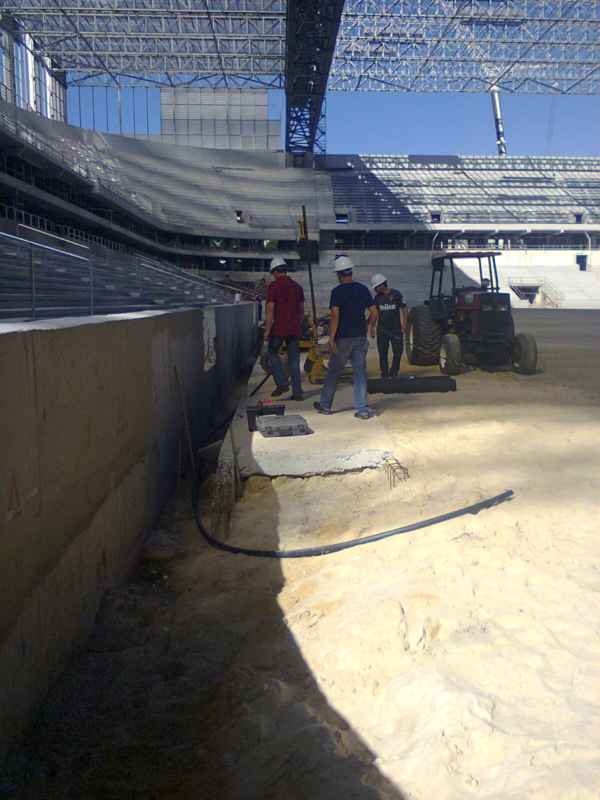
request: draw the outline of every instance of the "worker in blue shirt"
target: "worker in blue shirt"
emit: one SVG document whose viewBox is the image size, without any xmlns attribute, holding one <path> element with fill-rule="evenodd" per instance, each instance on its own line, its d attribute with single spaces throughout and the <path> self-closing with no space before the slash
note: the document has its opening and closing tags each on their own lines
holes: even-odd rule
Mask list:
<svg viewBox="0 0 600 800">
<path fill-rule="evenodd" d="M 367 398 L 367 371 L 366 358 L 368 349 L 367 326 L 371 337 L 374 337 L 377 313 L 371 294 L 366 286 L 353 280 L 353 262 L 348 256 L 338 256 L 334 263 L 334 271 L 338 276 L 339 285 L 332 290 L 330 302 L 331 315 L 330 324 L 330 356 L 328 369 L 320 400 L 313 405 L 319 413 L 330 414 L 339 376 L 349 360 L 353 369 L 354 400 L 356 409 L 355 417 L 365 420 L 374 416 L 375 412 L 369 408 Z"/>
</svg>

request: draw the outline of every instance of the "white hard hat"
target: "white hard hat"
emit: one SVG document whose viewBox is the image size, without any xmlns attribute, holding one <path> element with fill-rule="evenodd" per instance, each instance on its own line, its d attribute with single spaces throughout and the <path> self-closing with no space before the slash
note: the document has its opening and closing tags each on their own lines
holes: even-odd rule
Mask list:
<svg viewBox="0 0 600 800">
<path fill-rule="evenodd" d="M 380 273 L 376 273 L 378 274 L 373 275 L 371 279 L 371 285 L 373 289 L 382 284 L 387 282 L 387 277 Z"/>
<path fill-rule="evenodd" d="M 353 270 L 354 266 L 353 262 L 349 257 L 344 255 L 340 255 L 335 258 L 333 266 L 333 271 L 337 273 L 340 272 Z"/>
<path fill-rule="evenodd" d="M 280 257 L 275 257 L 271 260 L 269 269 L 271 273 L 276 269 L 282 267 L 288 267 L 284 259 Z"/>
</svg>

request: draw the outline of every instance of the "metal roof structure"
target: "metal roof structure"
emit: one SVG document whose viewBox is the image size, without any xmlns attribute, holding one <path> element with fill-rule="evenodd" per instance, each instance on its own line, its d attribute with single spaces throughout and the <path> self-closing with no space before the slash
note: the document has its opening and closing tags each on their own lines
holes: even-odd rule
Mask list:
<svg viewBox="0 0 600 800">
<path fill-rule="evenodd" d="M 20 31 L 31 33 L 40 52 L 51 57 L 57 68 L 66 71 L 69 83 L 82 85 L 139 82 L 157 85 L 202 85 L 251 88 L 256 86 L 285 89 L 288 103 L 286 149 L 296 153 L 319 149 L 324 91 L 479 92 L 495 89 L 507 92 L 546 94 L 600 94 L 600 0 L 103 0 L 0 0 L 0 11 L 19 20 Z"/>
<path fill-rule="evenodd" d="M 121 83 L 140 80 L 166 85 L 207 83 L 212 86 L 246 86 L 253 84 L 282 88 L 285 71 L 287 0 L 0 0 L 0 8 L 20 21 L 22 31 L 32 35 L 41 51 L 52 58 L 57 67 L 68 72 L 70 81 L 90 84 L 118 79 Z"/>
<path fill-rule="evenodd" d="M 569 93 L 600 94 L 600 1 L 590 0 L 346 0 L 328 89 L 349 91 L 482 92 L 497 86 L 504 91 L 535 94 Z"/>
</svg>

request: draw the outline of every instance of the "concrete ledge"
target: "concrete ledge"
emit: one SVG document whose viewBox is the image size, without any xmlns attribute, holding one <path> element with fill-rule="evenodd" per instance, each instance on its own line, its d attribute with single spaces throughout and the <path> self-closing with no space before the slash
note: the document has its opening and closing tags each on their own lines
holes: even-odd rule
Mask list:
<svg viewBox="0 0 600 800">
<path fill-rule="evenodd" d="M 247 431 L 246 405 L 269 400 L 274 385 L 271 380 L 254 397 L 241 399 L 231 428 L 240 475 L 244 479 L 254 475 L 302 477 L 349 472 L 380 467 L 391 454 L 388 434 L 377 418 L 366 421 L 355 419 L 354 414 L 352 384 L 341 382 L 334 403 L 335 413 L 329 416 L 318 414 L 313 407 L 313 402 L 319 398 L 320 388 L 305 386 L 305 400 L 301 402 L 276 400 L 285 404 L 287 414 L 297 413 L 304 417 L 314 433 L 304 436 L 266 438 L 260 433 Z M 249 386 L 256 385 L 265 375 L 257 365 Z"/>
<path fill-rule="evenodd" d="M 0 760 L 11 742 L 21 735 L 46 693 L 90 629 L 105 589 L 121 580 L 134 563 L 142 537 L 155 520 L 176 484 L 180 455 L 187 453 L 182 401 L 187 409 L 193 443 L 198 447 L 210 431 L 225 420 L 238 402 L 241 375 L 246 374 L 254 346 L 254 303 L 171 312 L 144 312 L 116 317 L 60 320 L 16 324 L 0 327 L 0 373 L 3 379 L 0 419 L 0 705 Z"/>
</svg>

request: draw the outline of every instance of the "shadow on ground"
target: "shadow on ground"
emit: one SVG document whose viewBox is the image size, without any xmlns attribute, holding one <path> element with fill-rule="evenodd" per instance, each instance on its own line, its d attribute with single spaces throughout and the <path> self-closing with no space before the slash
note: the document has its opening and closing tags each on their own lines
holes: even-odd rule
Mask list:
<svg viewBox="0 0 600 800">
<path fill-rule="evenodd" d="M 284 584 L 280 561 L 225 554 L 209 548 L 199 537 L 190 513 L 189 487 L 183 487 L 162 516 L 160 527 L 179 555 L 164 561 L 165 553 L 149 553 L 150 558 L 142 561 L 131 581 L 107 594 L 88 645 L 55 687 L 24 747 L 12 756 L 0 795 L 22 800 L 72 798 L 91 800 L 248 800 L 268 798 L 291 800 L 375 799 L 402 800 L 406 796 L 379 772 L 374 755 L 348 724 L 327 702 L 286 624 L 276 598 Z M 261 487 L 267 508 L 273 509 L 263 530 L 248 530 L 246 545 L 277 548 L 277 505 L 269 485 Z"/>
</svg>

